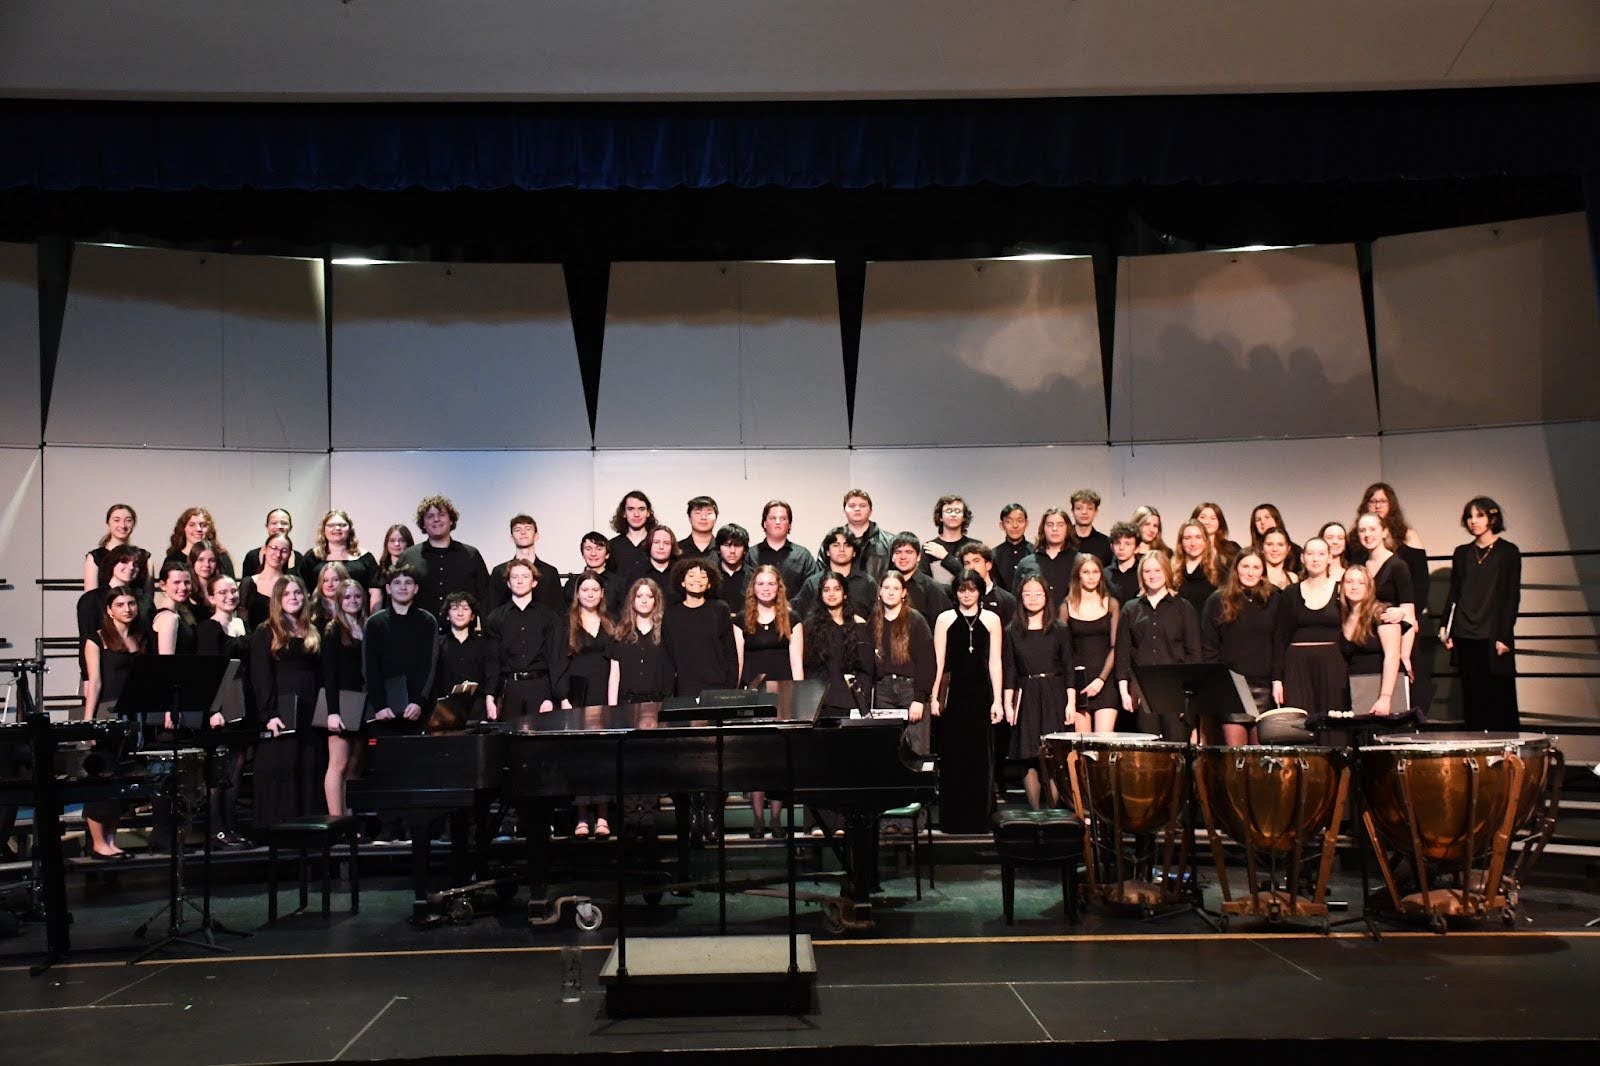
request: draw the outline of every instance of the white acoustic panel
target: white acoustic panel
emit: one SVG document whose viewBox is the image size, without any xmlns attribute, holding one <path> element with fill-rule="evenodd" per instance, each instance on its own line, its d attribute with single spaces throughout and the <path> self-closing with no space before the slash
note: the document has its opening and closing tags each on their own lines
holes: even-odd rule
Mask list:
<svg viewBox="0 0 1600 1066">
<path fill-rule="evenodd" d="M 46 434 L 50 444 L 126 444 L 151 447 L 219 447 L 223 446 L 222 329 L 222 274 L 215 255 L 176 251 L 81 245 L 75 247 Z"/>
<path fill-rule="evenodd" d="M 719 525 L 733 522 L 745 527 L 754 543 L 763 536 L 760 525 L 763 504 L 770 499 L 783 499 L 792 506 L 794 522 L 791 538 L 814 553 L 825 531 L 842 522 L 841 499 L 849 484 L 851 458 L 848 450 L 731 449 L 727 450 L 601 451 L 594 454 L 594 528 L 611 533 L 610 520 L 625 493 L 641 489 L 649 498 L 660 521 L 670 526 L 680 539 L 687 534 L 686 501 L 699 494 L 711 495 L 719 505 Z"/>
<path fill-rule="evenodd" d="M 1584 214 L 1571 214 L 1385 238 L 1373 244 L 1373 291 L 1384 429 L 1440 428 L 1600 417 L 1600 375 L 1594 372 L 1600 346 L 1600 304 Z"/>
<path fill-rule="evenodd" d="M 588 448 L 590 435 L 562 269 L 548 264 L 456 264 L 416 263 L 333 267 L 333 443 L 335 448 Z"/>
<path fill-rule="evenodd" d="M 237 564 L 265 538 L 264 518 L 274 507 L 288 508 L 297 523 L 293 537 L 298 548 L 310 543 L 316 521 L 328 507 L 328 455 L 315 453 L 86 448 L 51 446 L 44 449 L 45 513 L 45 567 L 48 577 L 82 577 L 84 554 L 95 546 L 105 531 L 104 512 L 118 501 L 132 505 L 139 518 L 133 541 L 153 554 L 157 566 L 166 553 L 177 516 L 191 506 L 207 507 L 215 519 L 219 539 Z"/>
<path fill-rule="evenodd" d="M 1119 262 L 1111 433 L 1113 441 L 1164 441 L 1323 436 L 1374 432 L 1378 425 L 1354 246 L 1339 245 L 1247 252 L 1216 252 L 1124 258 Z"/>
<path fill-rule="evenodd" d="M 862 446 L 1026 444 L 1105 440 L 1105 409 L 1092 263 L 1085 258 L 1053 261 L 962 261 L 870 263 L 867 268 L 852 443 Z"/>
<path fill-rule="evenodd" d="M 891 535 L 907 530 L 926 540 L 938 532 L 933 519 L 934 504 L 942 494 L 960 494 L 974 513 L 968 534 L 992 546 L 1005 537 L 999 527 L 1000 508 L 1020 501 L 1030 514 L 1030 540 L 1045 509 L 1053 507 L 1066 508 L 1072 491 L 1090 487 L 1105 496 L 1112 476 L 1108 450 L 1104 445 L 1022 446 L 1007 448 L 857 448 L 851 454 L 851 482 L 873 494 L 875 519 Z"/>
<path fill-rule="evenodd" d="M 34 245 L 0 244 L 0 366 L 5 368 L 4 380 L 0 380 L 0 445 L 38 446 L 40 437 L 39 309 L 37 287 L 37 252 Z"/>
<path fill-rule="evenodd" d="M 323 267 L 322 260 L 229 255 L 219 257 L 222 286 L 222 372 L 224 396 L 223 442 L 228 448 L 257 449 L 325 450 L 328 443 L 327 349 L 324 316 Z"/>
<path fill-rule="evenodd" d="M 1300 544 L 1330 520 L 1348 524 L 1365 486 L 1380 479 L 1380 452 L 1376 437 L 1258 442 L 1247 441 L 1121 446 L 1113 448 L 1115 509 L 1107 518 L 1127 521 L 1138 506 L 1151 504 L 1162 514 L 1164 538 L 1174 546 L 1178 528 L 1201 502 L 1217 502 L 1229 523 L 1231 539 L 1246 545 L 1250 540 L 1249 518 L 1257 505 L 1270 502 L 1279 508 L 1291 537 Z"/>
<path fill-rule="evenodd" d="M 415 520 L 417 502 L 435 493 L 448 497 L 460 513 L 457 538 L 478 548 L 490 567 L 510 557 L 509 519 L 520 512 L 533 516 L 539 527 L 538 555 L 566 573 L 580 566 L 579 540 L 591 527 L 592 460 L 589 452 L 544 450 L 523 452 L 379 452 L 357 451 L 335 452 L 332 458 L 332 505 L 349 511 L 365 548 L 378 554 L 385 529 L 398 522 L 409 526 L 415 540 L 423 539 Z"/>
<path fill-rule="evenodd" d="M 839 446 L 847 443 L 845 396 L 834 268 L 829 264 L 711 263 L 618 263 L 611 268 L 596 434 L 599 447 Z"/>
<path fill-rule="evenodd" d="M 41 592 L 36 582 L 41 576 L 41 457 L 38 448 L 0 448 L 0 579 L 6 587 L 0 587 L 0 637 L 11 646 L 0 645 L 0 657 L 32 657 L 35 638 L 44 635 L 41 625 Z"/>
</svg>

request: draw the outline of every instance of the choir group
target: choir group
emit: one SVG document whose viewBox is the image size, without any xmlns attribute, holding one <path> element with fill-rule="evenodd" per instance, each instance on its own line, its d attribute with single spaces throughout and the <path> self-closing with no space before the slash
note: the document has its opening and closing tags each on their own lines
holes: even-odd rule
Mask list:
<svg viewBox="0 0 1600 1066">
<path fill-rule="evenodd" d="M 78 615 L 85 718 L 114 706 L 136 655 L 213 654 L 239 659 L 243 683 L 210 724 L 246 719 L 264 736 L 253 752 L 236 751 L 210 802 L 218 844 L 239 843 L 233 805 L 247 758 L 253 759 L 255 826 L 317 810 L 341 813 L 363 733 L 421 731 L 434 714 L 519 724 L 558 706 L 637 703 L 778 679 L 825 680 L 824 713 L 904 708 L 910 746 L 939 756 L 940 819 L 946 832 L 985 832 L 995 797 L 996 772 L 1014 764 L 1035 807 L 1052 799 L 1035 766 L 1042 737 L 1052 732 L 1132 729 L 1187 737 L 1192 724 L 1149 713 L 1135 671 L 1145 664 L 1223 662 L 1247 681 L 1253 704 L 1221 725 L 1225 743 L 1302 741 L 1346 717 L 1418 715 L 1431 704 L 1431 640 L 1443 640 L 1457 669 L 1467 728 L 1516 729 L 1514 631 L 1521 561 L 1495 501 L 1476 496 L 1460 514 L 1469 539 L 1453 555 L 1448 601 L 1436 627 L 1429 621 L 1427 559 L 1392 487 L 1378 482 L 1364 492 L 1351 525 L 1331 520 L 1297 543 L 1270 502 L 1254 508 L 1242 543 L 1215 502 L 1201 502 L 1172 530 L 1153 506 L 1099 531 L 1100 496 L 1086 488 L 1034 518 L 1020 502 L 1003 507 L 993 545 L 973 534 L 974 515 L 960 495 L 941 496 L 932 509 L 933 537 L 879 528 L 869 492 L 852 488 L 816 554 L 790 539 L 793 509 L 781 499 L 765 503 L 758 534 L 720 519 L 712 497 L 689 499 L 681 539 L 639 490 L 618 502 L 610 534 L 582 536 L 583 571 L 565 579 L 537 554 L 538 522 L 522 513 L 509 520 L 510 557 L 491 569 L 479 550 L 454 538 L 459 513 L 445 496 L 425 497 L 414 512 L 420 540 L 402 523 L 387 528 L 375 553 L 363 549 L 348 513 L 330 509 L 298 549 L 289 512 L 270 510 L 261 539 L 236 566 L 205 507 L 179 514 L 160 562 L 133 543 L 137 514 L 127 503 L 110 507 L 101 543 L 86 555 Z M 95 855 L 115 858 L 118 804 L 107 801 L 87 811 Z M 579 798 L 577 834 L 609 834 L 606 809 Z M 755 835 L 764 834 L 769 803 L 754 793 Z"/>
</svg>

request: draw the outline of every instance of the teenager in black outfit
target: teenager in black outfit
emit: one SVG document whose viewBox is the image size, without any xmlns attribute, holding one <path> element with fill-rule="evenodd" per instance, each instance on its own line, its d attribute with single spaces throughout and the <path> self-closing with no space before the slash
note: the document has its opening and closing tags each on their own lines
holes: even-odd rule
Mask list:
<svg viewBox="0 0 1600 1066">
<path fill-rule="evenodd" d="M 686 505 L 689 533 L 678 542 L 678 557 L 697 556 L 714 563 L 716 555 L 715 532 L 719 509 L 715 499 L 702 495 L 690 499 Z"/>
<path fill-rule="evenodd" d="M 1453 552 L 1449 595 L 1444 612 L 1445 642 L 1459 671 L 1466 728 L 1474 730 L 1515 731 L 1521 728 L 1516 686 L 1515 629 L 1520 605 L 1521 555 L 1517 545 L 1504 538 L 1505 520 L 1499 505 L 1492 499 L 1481 495 L 1467 502 L 1461 522 L 1473 539 Z"/>
<path fill-rule="evenodd" d="M 529 515 L 519 514 L 510 519 L 509 528 L 514 550 L 512 558 L 523 559 L 534 565 L 538 577 L 534 593 L 534 599 L 559 614 L 565 611 L 568 601 L 563 595 L 559 571 L 551 564 L 537 557 L 537 544 L 539 533 L 537 522 Z M 489 579 L 490 598 L 485 605 L 485 611 L 491 611 L 505 602 L 511 596 L 505 582 L 509 560 L 494 566 Z"/>
<path fill-rule="evenodd" d="M 1222 566 L 1214 550 L 1211 539 L 1198 521 L 1191 520 L 1180 527 L 1177 534 L 1178 550 L 1173 566 L 1175 593 L 1187 601 L 1200 613 L 1208 598 L 1216 591 L 1222 580 Z"/>
<path fill-rule="evenodd" d="M 615 626 L 614 640 L 607 653 L 611 666 L 608 687 L 608 704 L 613 705 L 659 703 L 672 694 L 675 682 L 672 661 L 662 640 L 662 622 L 664 611 L 664 597 L 654 581 L 644 578 L 633 582 L 625 596 L 626 610 Z"/>
<path fill-rule="evenodd" d="M 879 589 L 879 601 L 871 617 L 873 643 L 877 657 L 872 706 L 880 708 L 904 708 L 908 710 L 907 743 L 918 755 L 931 755 L 931 717 L 930 704 L 936 680 L 935 657 L 931 627 L 920 613 L 911 608 L 907 599 L 908 589 L 905 578 L 896 571 L 889 571 Z"/>
<path fill-rule="evenodd" d="M 837 573 L 824 574 L 819 590 L 816 608 L 795 629 L 792 639 L 800 645 L 805 677 L 825 681 L 827 686 L 822 702 L 822 712 L 837 716 L 848 716 L 852 710 L 869 711 L 875 671 L 875 655 L 870 627 L 849 603 L 844 581 Z"/>
<path fill-rule="evenodd" d="M 1070 587 L 1059 614 L 1071 637 L 1078 711 L 1074 726 L 1079 731 L 1111 732 L 1115 729 L 1120 700 L 1115 676 L 1116 642 L 1122 605 L 1106 585 L 1104 568 L 1096 556 L 1080 552 L 1076 557 Z"/>
<path fill-rule="evenodd" d="M 963 571 L 972 571 L 978 573 L 985 583 L 980 598 L 983 606 L 997 615 L 1001 620 L 1003 629 L 1009 627 L 1018 610 L 1018 598 L 995 581 L 992 551 L 988 546 L 973 540 L 962 548 L 961 557 Z"/>
<path fill-rule="evenodd" d="M 973 513 L 959 495 L 943 495 L 935 502 L 932 517 L 936 532 L 935 537 L 923 543 L 922 570 L 938 583 L 950 587 L 961 572 L 960 550 L 971 539 L 967 536 Z"/>
<path fill-rule="evenodd" d="M 823 539 L 819 556 L 824 562 L 824 569 L 813 574 L 793 599 L 795 610 L 802 618 L 814 611 L 821 579 L 828 572 L 843 578 L 852 609 L 858 614 L 864 617 L 870 614 L 877 600 L 877 582 L 871 575 L 856 566 L 857 544 L 846 526 L 838 526 L 830 530 Z"/>
<path fill-rule="evenodd" d="M 1211 542 L 1221 568 L 1225 571 L 1231 566 L 1233 560 L 1241 550 L 1241 546 L 1229 538 L 1229 526 L 1220 505 L 1210 501 L 1205 501 L 1196 506 L 1190 517 L 1201 524 Z"/>
<path fill-rule="evenodd" d="M 110 553 L 121 547 L 130 547 L 140 561 L 140 582 L 147 596 L 150 591 L 148 585 L 152 576 L 149 570 L 149 552 L 131 545 L 131 537 L 137 522 L 137 514 L 129 504 L 117 503 L 108 508 L 105 516 L 106 532 L 97 546 L 86 553 L 84 563 L 84 591 L 90 591 L 107 585 L 111 566 Z M 94 614 L 99 615 L 98 602 Z"/>
<path fill-rule="evenodd" d="M 1134 666 L 1195 663 L 1200 661 L 1201 651 L 1198 615 L 1191 604 L 1171 593 L 1169 563 L 1161 550 L 1151 550 L 1142 557 L 1137 570 L 1143 592 L 1123 606 L 1119 625 L 1117 665 L 1123 710 L 1137 715 L 1138 730 L 1158 734 L 1169 740 L 1185 741 L 1192 725 L 1175 716 L 1160 717 L 1146 706 L 1137 684 Z"/>
<path fill-rule="evenodd" d="M 330 816 L 346 813 L 345 788 L 347 780 L 358 772 L 360 743 L 367 713 L 367 688 L 364 675 L 364 640 L 367 617 L 368 590 L 361 582 L 347 578 L 339 590 L 336 610 L 323 629 L 322 638 L 323 699 L 327 708 L 328 764 L 323 783 L 325 799 Z M 347 705 L 356 708 L 347 715 L 343 710 Z"/>
<path fill-rule="evenodd" d="M 993 728 L 1004 720 L 1002 649 L 1003 632 L 997 615 L 981 607 L 982 579 L 978 574 L 967 572 L 955 584 L 956 607 L 939 615 L 933 630 L 937 678 L 949 672 L 949 684 L 942 700 L 936 692 L 930 708 L 938 719 L 939 799 L 941 826 L 947 832 L 971 834 L 987 832 L 995 799 L 993 780 Z"/>
<path fill-rule="evenodd" d="M 312 724 L 321 678 L 321 634 L 307 622 L 308 594 L 297 576 L 278 578 L 271 597 L 268 622 L 254 632 L 251 639 L 251 676 L 261 719 L 272 738 L 259 744 L 255 764 L 255 824 L 258 830 L 268 828 L 283 820 L 312 814 L 322 807 L 327 745 Z"/>
<path fill-rule="evenodd" d="M 367 622 L 364 635 L 365 657 L 363 669 L 375 731 L 419 732 L 422 726 L 422 708 L 432 702 L 441 639 L 439 621 L 429 612 L 415 605 L 419 587 L 417 571 L 406 562 L 389 569 L 385 589 L 387 607 L 374 614 Z"/>
<path fill-rule="evenodd" d="M 610 552 L 608 538 L 598 531 L 589 531 L 580 539 L 580 555 L 583 561 L 583 571 L 600 574 L 606 605 L 612 617 L 619 617 L 623 609 L 628 583 L 611 565 Z M 564 606 L 570 606 L 582 573 L 569 578 L 563 590 Z"/>
<path fill-rule="evenodd" d="M 644 576 L 657 582 L 667 594 L 669 604 L 677 601 L 680 594 L 671 583 L 673 567 L 681 555 L 674 531 L 668 526 L 659 523 L 652 531 L 647 542 L 647 553 L 643 565 L 637 565 L 627 576 L 630 582 Z"/>
<path fill-rule="evenodd" d="M 1123 604 L 1139 595 L 1138 563 L 1141 557 L 1138 552 L 1139 538 L 1137 528 L 1130 523 L 1118 522 L 1112 526 L 1108 535 L 1112 548 L 1113 560 L 1103 568 L 1107 590 L 1119 604 Z"/>
<path fill-rule="evenodd" d="M 1040 809 L 1045 790 L 1037 766 L 1042 736 L 1062 731 L 1077 724 L 1070 631 L 1050 614 L 1048 589 L 1042 577 L 1032 575 L 1024 577 L 1018 591 L 1020 608 L 1005 638 L 1004 700 L 1006 720 L 1010 726 L 1009 759 L 1027 764 L 1023 783 L 1030 807 Z"/>
<path fill-rule="evenodd" d="M 1082 488 L 1072 494 L 1069 501 L 1072 523 L 1072 539 L 1076 552 L 1092 554 L 1105 565 L 1109 565 L 1112 557 L 1109 537 L 1093 528 L 1101 505 L 1101 497 L 1094 489 Z"/>
<path fill-rule="evenodd" d="M 436 494 L 420 501 L 416 510 L 416 523 L 425 535 L 425 539 L 407 550 L 401 559 L 414 569 L 417 575 L 418 587 L 415 604 L 437 620 L 441 615 L 445 596 L 454 591 L 466 591 L 482 603 L 490 602 L 492 595 L 487 567 L 478 549 L 452 538 L 459 519 L 459 513 L 450 499 Z"/>
<path fill-rule="evenodd" d="M 1325 542 L 1311 537 L 1302 548 L 1305 577 L 1282 593 L 1275 618 L 1273 696 L 1277 705 L 1301 709 L 1315 719 L 1326 715 L 1329 711 L 1343 710 L 1348 683 L 1347 667 L 1338 645 L 1342 629 L 1338 591 L 1327 572 L 1329 556 Z"/>
<path fill-rule="evenodd" d="M 248 630 L 253 631 L 265 624 L 269 615 L 272 596 L 279 580 L 288 574 L 288 561 L 294 554 L 291 542 L 286 535 L 274 535 L 263 545 L 258 572 L 240 581 L 241 599 L 240 611 Z"/>
<path fill-rule="evenodd" d="M 756 566 L 771 565 L 779 569 L 791 598 L 791 605 L 801 589 L 819 566 L 814 556 L 805 548 L 790 539 L 793 517 L 792 507 L 785 501 L 773 499 L 764 504 L 762 514 L 763 539 L 756 544 L 751 563 Z"/>
<path fill-rule="evenodd" d="M 507 582 L 512 598 L 488 614 L 484 621 L 484 632 L 493 642 L 497 654 L 500 691 L 489 695 L 486 708 L 491 719 L 509 722 L 515 729 L 524 726 L 534 715 L 551 711 L 567 694 L 566 626 L 564 618 L 533 598 L 538 578 L 533 564 L 516 558 L 508 563 Z"/>
<path fill-rule="evenodd" d="M 945 587 L 921 570 L 922 542 L 916 534 L 907 531 L 899 534 L 891 542 L 891 569 L 900 574 L 906 586 L 908 604 L 924 618 L 931 628 L 938 616 L 950 608 L 951 600 Z"/>
<path fill-rule="evenodd" d="M 78 597 L 75 610 L 79 651 L 80 683 L 87 681 L 87 668 L 83 651 L 85 644 L 100 628 L 104 619 L 106 589 L 126 587 L 133 591 L 139 606 L 138 615 L 140 627 L 147 630 L 155 609 L 149 595 L 147 577 L 143 571 L 149 555 L 133 545 L 124 544 L 106 551 L 106 578 L 98 588 L 88 589 Z"/>
<path fill-rule="evenodd" d="M 157 589 L 164 594 L 168 605 L 155 612 L 151 624 L 156 637 L 156 652 L 163 655 L 191 655 L 195 653 L 195 618 L 190 606 L 190 592 L 193 580 L 185 562 L 170 559 L 163 563 Z"/>
<path fill-rule="evenodd" d="M 761 566 L 751 574 L 744 601 L 734 618 L 743 652 L 739 684 L 747 688 L 759 677 L 771 682 L 804 678 L 800 647 L 793 639 L 795 628 L 781 574 L 774 566 Z M 765 791 L 754 790 L 749 795 L 753 815 L 751 838 L 763 838 L 769 813 L 775 835 L 781 828 L 781 803 L 767 801 Z"/>
<path fill-rule="evenodd" d="M 139 599 L 130 587 L 107 588 L 102 597 L 101 623 L 84 643 L 85 675 L 83 720 L 101 717 L 101 707 L 115 707 L 130 674 L 135 656 L 153 651 L 154 636 L 139 623 Z M 107 799 L 84 804 L 84 816 L 89 831 L 93 856 L 100 859 L 123 859 L 126 853 L 116 845 L 115 838 L 123 807 L 121 799 Z"/>
<path fill-rule="evenodd" d="M 638 489 L 626 494 L 619 502 L 610 524 L 615 534 L 608 543 L 612 569 L 630 583 L 641 573 L 648 560 L 648 539 L 658 524 L 649 497 Z"/>
<path fill-rule="evenodd" d="M 562 701 L 562 708 L 606 705 L 611 663 L 609 655 L 614 629 L 606 603 L 602 576 L 591 570 L 578 575 L 573 600 L 567 612 L 566 649 L 568 653 L 568 697 Z M 577 796 L 575 800 L 576 823 L 573 836 L 589 836 L 591 816 L 595 816 L 593 830 L 595 837 L 605 837 L 610 834 L 608 801 L 604 796 Z"/>
<path fill-rule="evenodd" d="M 267 514 L 265 521 L 265 540 L 278 535 L 291 536 L 293 527 L 292 517 L 286 509 L 276 507 Z M 250 577 L 259 572 L 261 567 L 261 548 L 251 548 L 243 559 L 239 573 L 241 579 Z M 301 559 L 297 556 L 290 559 L 289 567 L 293 570 L 298 571 Z M 312 581 L 306 581 L 307 587 L 311 587 Z"/>
<path fill-rule="evenodd" d="M 236 572 L 232 559 L 221 545 L 212 516 L 206 508 L 192 506 L 181 513 L 175 524 L 164 561 L 173 560 L 186 563 L 189 551 L 197 544 L 203 541 L 209 541 L 217 548 L 220 571 L 234 577 Z"/>
<path fill-rule="evenodd" d="M 346 511 L 334 509 L 327 512 L 319 522 L 316 540 L 311 548 L 300 557 L 299 573 L 308 589 L 316 588 L 322 568 L 329 563 L 338 563 L 344 570 L 347 578 L 355 580 L 368 592 L 367 615 L 376 610 L 382 604 L 382 568 L 370 552 L 363 552 L 351 518 Z"/>
<path fill-rule="evenodd" d="M 253 720 L 253 697 L 246 697 L 249 687 L 250 639 L 242 618 L 237 615 L 240 598 L 238 582 L 226 575 L 217 573 L 210 581 L 207 595 L 212 607 L 212 615 L 199 621 L 196 627 L 196 653 L 203 655 L 223 656 L 241 663 L 234 681 L 234 690 L 225 695 L 221 710 L 212 716 L 208 724 L 212 728 L 223 728 L 230 721 Z M 243 846 L 247 843 L 237 832 L 236 805 L 246 754 L 237 744 L 230 741 L 220 784 L 213 784 L 208 790 L 213 847 L 234 848 Z"/>
<path fill-rule="evenodd" d="M 1371 513 L 1361 516 L 1356 525 L 1356 534 L 1364 555 L 1364 566 L 1370 578 L 1374 598 L 1385 605 L 1384 622 L 1402 624 L 1402 633 L 1400 653 L 1402 667 L 1409 675 L 1412 648 L 1414 643 L 1418 618 L 1415 592 L 1409 568 L 1385 541 L 1385 532 L 1380 518 Z"/>
<path fill-rule="evenodd" d="M 1019 578 L 1019 565 L 1033 554 L 1033 546 L 1027 537 L 1029 520 L 1027 511 L 1020 503 L 1012 502 L 1001 509 L 999 524 L 1004 538 L 993 548 L 995 580 L 1009 591 L 1015 592 Z"/>
<path fill-rule="evenodd" d="M 1260 554 L 1252 549 L 1239 551 L 1221 588 L 1208 598 L 1201 613 L 1202 662 L 1225 664 L 1246 679 L 1256 707 L 1245 709 L 1257 713 L 1273 708 L 1272 685 L 1276 609 L 1279 603 L 1274 586 L 1264 580 L 1266 565 Z M 1224 742 L 1236 746 L 1251 742 L 1255 714 L 1246 719 L 1223 722 Z"/>
<path fill-rule="evenodd" d="M 1032 568 L 1044 578 L 1050 591 L 1050 616 L 1055 616 L 1070 587 L 1076 550 L 1072 541 L 1070 520 L 1066 512 L 1058 508 L 1049 508 L 1043 514 L 1038 528 L 1034 551 L 1030 559 Z M 1019 568 L 1019 579 L 1026 572 L 1026 568 Z"/>
<path fill-rule="evenodd" d="M 1276 565 L 1271 556 L 1263 550 L 1268 533 L 1274 530 L 1282 531 L 1287 548 L 1285 560 L 1282 564 L 1289 572 L 1298 572 L 1302 567 L 1300 559 L 1301 546 L 1294 543 L 1289 535 L 1280 510 L 1276 505 L 1262 502 L 1253 509 L 1251 517 L 1251 548 L 1262 551 L 1270 566 Z"/>
<path fill-rule="evenodd" d="M 1400 672 L 1401 624 L 1383 622 L 1384 604 L 1373 595 L 1372 581 L 1365 567 L 1349 567 L 1340 583 L 1342 626 L 1339 644 L 1350 677 L 1375 674 L 1380 677 L 1379 693 L 1373 703 L 1363 707 L 1347 701 L 1354 713 L 1386 716 L 1407 710 L 1395 701 L 1395 694 Z"/>
<path fill-rule="evenodd" d="M 482 633 L 476 603 L 468 593 L 453 593 L 446 597 L 445 608 L 447 629 L 440 640 L 438 664 L 433 687 L 441 699 L 447 697 L 460 685 L 469 682 L 476 686 L 475 691 L 458 699 L 468 722 L 486 719 L 486 696 L 498 688 L 498 653 L 492 641 Z"/>
<path fill-rule="evenodd" d="M 729 606 L 730 614 L 737 616 L 744 609 L 748 584 L 755 572 L 748 556 L 749 534 L 742 526 L 731 523 L 723 526 L 717 531 L 715 542 L 717 555 L 718 595 Z"/>
<path fill-rule="evenodd" d="M 846 527 L 857 546 L 856 569 L 865 573 L 877 584 L 889 568 L 891 537 L 872 519 L 873 499 L 864 489 L 852 488 L 845 493 L 842 503 Z"/>
</svg>

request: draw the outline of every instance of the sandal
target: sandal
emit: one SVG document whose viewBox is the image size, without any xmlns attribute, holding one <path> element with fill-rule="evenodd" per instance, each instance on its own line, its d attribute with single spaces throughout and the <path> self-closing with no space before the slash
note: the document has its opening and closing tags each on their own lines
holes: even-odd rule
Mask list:
<svg viewBox="0 0 1600 1066">
<path fill-rule="evenodd" d="M 573 837 L 587 837 L 591 834 L 589 825 L 585 820 L 576 824 L 573 833 Z"/>
<path fill-rule="evenodd" d="M 598 818 L 595 824 L 594 833 L 595 837 L 607 837 L 611 834 L 607 818 Z"/>
</svg>

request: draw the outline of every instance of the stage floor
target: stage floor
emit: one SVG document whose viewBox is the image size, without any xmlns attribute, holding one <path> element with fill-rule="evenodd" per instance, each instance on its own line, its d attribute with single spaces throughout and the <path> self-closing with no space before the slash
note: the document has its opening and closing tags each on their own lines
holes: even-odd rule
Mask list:
<svg viewBox="0 0 1600 1066">
<path fill-rule="evenodd" d="M 1079 928 L 1063 924 L 1059 885 L 1047 878 L 1019 881 L 1017 926 L 1000 921 L 998 876 L 988 866 L 941 867 L 938 887 L 916 902 L 910 877 L 888 880 L 878 928 L 866 936 L 826 938 L 814 907 L 802 910 L 801 929 L 817 936 L 817 1009 L 807 1015 L 608 1019 L 596 975 L 615 936 L 614 913 L 597 932 L 527 929 L 522 906 L 466 924 L 417 931 L 404 922 L 410 896 L 397 878 L 379 877 L 364 890 L 360 915 L 344 913 L 349 898 L 336 892 L 334 916 L 293 915 L 267 928 L 261 891 L 249 885 L 225 886 L 216 912 L 225 923 L 257 933 L 223 957 L 182 950 L 130 969 L 124 962 L 136 944 L 128 933 L 159 902 L 151 888 L 77 906 L 74 947 L 120 951 L 84 954 L 34 979 L 15 954 L 39 943 L 39 931 L 0 944 L 11 964 L 0 972 L 0 1044 L 8 1061 L 44 1066 L 154 1059 L 173 1066 L 714 1049 L 791 1049 L 901 1044 L 945 1061 L 990 1045 L 1102 1045 L 1106 1041 L 1503 1040 L 1600 1041 L 1600 931 L 1581 928 L 1600 903 L 1586 892 L 1529 886 L 1521 929 L 1463 928 L 1445 935 L 1389 929 L 1376 942 L 1357 925 L 1329 937 L 1248 929 L 1213 934 L 1192 914 L 1154 924 L 1092 913 Z M 630 932 L 642 936 L 715 932 L 715 896 L 629 907 Z M 781 900 L 731 898 L 730 932 L 781 932 Z M 579 948 L 583 978 L 579 1002 L 562 1003 L 563 947 Z"/>
</svg>

